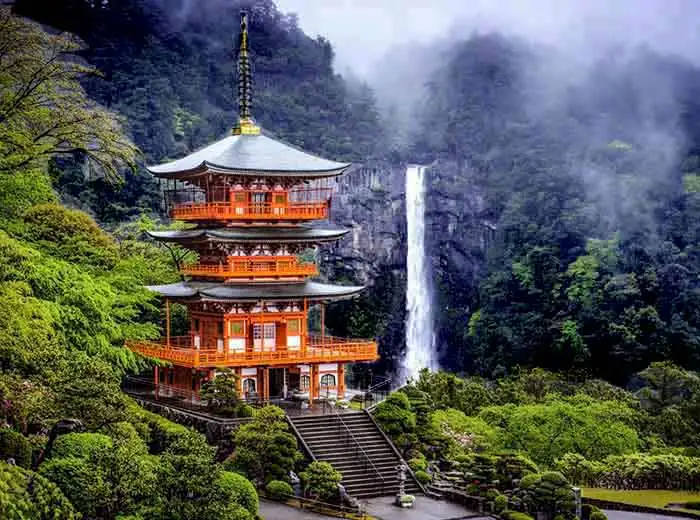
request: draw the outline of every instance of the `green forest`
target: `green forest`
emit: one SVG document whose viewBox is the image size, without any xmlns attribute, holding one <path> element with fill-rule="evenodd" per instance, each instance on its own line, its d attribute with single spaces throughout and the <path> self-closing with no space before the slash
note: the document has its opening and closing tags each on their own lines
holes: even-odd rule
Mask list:
<svg viewBox="0 0 700 520">
<path fill-rule="evenodd" d="M 485 498 L 497 514 L 509 510 L 573 516 L 572 484 L 595 488 L 700 490 L 700 127 L 700 69 L 682 59 L 642 49 L 597 64 L 554 96 L 558 103 L 542 104 L 533 71 L 558 65 L 550 50 L 496 34 L 473 36 L 454 43 L 429 85 L 416 128 L 404 149 L 390 149 L 392 129 L 383 121 L 371 87 L 334 73 L 332 42 L 304 34 L 293 15 L 282 14 L 271 0 L 239 0 L 200 9 L 184 20 L 162 0 L 66 1 L 20 0 L 0 11 L 0 519 L 251 519 L 259 517 L 258 493 L 273 497 L 291 494 L 289 470 L 298 470 L 307 496 L 332 501 L 341 475 L 326 463 L 306 464 L 279 408 L 245 410 L 254 419 L 235 433 L 233 455 L 222 460 L 201 434 L 138 407 L 120 388 L 124 376 L 148 370 L 152 364 L 123 347 L 126 339 L 154 339 L 161 336 L 165 313 L 157 298 L 142 286 L 179 280 L 171 253 L 146 240 L 144 231 L 165 224 L 159 187 L 143 166 L 182 156 L 222 136 L 235 123 L 235 48 L 241 7 L 249 11 L 257 122 L 293 144 L 338 160 L 435 161 L 436 176 L 457 178 L 455 198 L 472 189 L 482 196 L 482 218 L 494 225 L 485 248 L 463 242 L 473 268 L 463 269 L 442 256 L 437 278 L 442 365 L 451 372 L 425 373 L 377 406 L 375 416 L 421 482 L 428 484 L 448 474 L 471 494 Z M 388 275 L 381 274 L 369 294 L 327 318 L 352 336 L 380 336 Z M 586 519 L 601 520 L 598 511 L 586 510 Z M 224 379 L 211 393 L 226 391 Z M 664 81 L 646 85 L 651 75 Z"/>
</svg>

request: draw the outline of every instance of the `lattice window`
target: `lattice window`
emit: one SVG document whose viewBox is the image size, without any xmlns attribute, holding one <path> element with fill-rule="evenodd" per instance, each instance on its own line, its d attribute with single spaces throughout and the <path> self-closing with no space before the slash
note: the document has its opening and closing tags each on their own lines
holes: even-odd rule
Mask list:
<svg viewBox="0 0 700 520">
<path fill-rule="evenodd" d="M 230 335 L 234 337 L 245 337 L 245 321 L 231 321 L 230 324 Z"/>
<path fill-rule="evenodd" d="M 308 390 L 310 387 L 310 376 L 306 375 L 302 375 L 300 379 L 300 389 L 303 390 Z"/>
<path fill-rule="evenodd" d="M 299 335 L 300 333 L 300 320 L 298 319 L 291 319 L 287 320 L 287 334 L 292 336 Z"/>
<path fill-rule="evenodd" d="M 275 323 L 264 323 L 264 334 L 265 339 L 275 339 L 276 335 L 275 334 Z M 253 327 L 253 335 L 254 339 L 261 339 L 261 329 L 260 324 L 255 324 Z"/>
<path fill-rule="evenodd" d="M 336 380 L 335 375 L 331 374 L 326 374 L 321 377 L 320 382 L 320 386 L 323 387 L 335 387 L 336 383 Z"/>
</svg>

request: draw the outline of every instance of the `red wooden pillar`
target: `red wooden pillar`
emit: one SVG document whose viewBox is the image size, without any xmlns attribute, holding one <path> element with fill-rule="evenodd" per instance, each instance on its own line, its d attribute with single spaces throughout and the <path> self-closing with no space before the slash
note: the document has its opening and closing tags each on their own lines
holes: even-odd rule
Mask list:
<svg viewBox="0 0 700 520">
<path fill-rule="evenodd" d="M 155 392 L 155 396 L 156 400 L 158 398 L 159 390 L 159 376 L 160 376 L 159 372 L 159 368 L 156 364 L 154 367 L 154 378 Z"/>
<path fill-rule="evenodd" d="M 310 401 L 317 400 L 319 396 L 319 367 L 311 363 L 310 368 Z"/>
<path fill-rule="evenodd" d="M 344 399 L 345 395 L 345 365 L 339 362 L 337 373 L 337 399 Z"/>
<path fill-rule="evenodd" d="M 263 372 L 263 399 L 264 401 L 268 401 L 270 396 L 269 379 L 269 368 L 265 367 L 262 372 Z"/>
<path fill-rule="evenodd" d="M 169 348 L 170 345 L 171 329 L 170 304 L 169 299 L 167 298 L 165 299 L 166 313 L 166 344 Z"/>
</svg>

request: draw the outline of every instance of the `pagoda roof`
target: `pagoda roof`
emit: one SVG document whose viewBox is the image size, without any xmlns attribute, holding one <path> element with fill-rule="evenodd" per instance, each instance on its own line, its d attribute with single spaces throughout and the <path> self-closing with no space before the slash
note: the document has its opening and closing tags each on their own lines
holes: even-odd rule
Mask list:
<svg viewBox="0 0 700 520">
<path fill-rule="evenodd" d="M 170 298 L 188 300 L 196 299 L 208 301 L 251 301 L 262 300 L 269 301 L 308 298 L 316 300 L 338 300 L 350 298 L 364 289 L 364 286 L 345 286 L 324 284 L 308 281 L 298 283 L 260 283 L 236 284 L 193 281 L 188 281 L 165 285 L 149 286 L 147 288 L 165 297 Z"/>
<path fill-rule="evenodd" d="M 163 178 L 184 179 L 209 172 L 241 176 L 258 176 L 320 178 L 340 175 L 351 164 L 331 161 L 309 153 L 264 133 L 254 135 L 244 134 L 228 136 L 180 159 L 147 168 L 153 175 Z"/>
<path fill-rule="evenodd" d="M 201 242 L 205 241 L 263 243 L 267 242 L 274 243 L 304 242 L 313 243 L 327 242 L 336 240 L 347 234 L 350 230 L 339 228 L 334 229 L 299 226 L 293 227 L 276 228 L 266 227 L 240 227 L 163 231 L 147 231 L 148 235 L 155 239 L 163 242 L 184 243 Z"/>
</svg>

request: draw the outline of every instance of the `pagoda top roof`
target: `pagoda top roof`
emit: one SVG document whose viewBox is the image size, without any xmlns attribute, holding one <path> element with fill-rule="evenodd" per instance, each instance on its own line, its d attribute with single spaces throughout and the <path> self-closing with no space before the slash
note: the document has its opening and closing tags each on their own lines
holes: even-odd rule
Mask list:
<svg viewBox="0 0 700 520">
<path fill-rule="evenodd" d="M 261 176 L 319 178 L 338 176 L 351 164 L 328 160 L 304 151 L 264 133 L 230 135 L 182 158 L 155 166 L 147 166 L 148 171 L 157 177 L 173 179 L 184 179 L 197 176 L 208 172 L 240 176 L 259 177 Z"/>
<path fill-rule="evenodd" d="M 195 281 L 188 281 L 165 285 L 149 286 L 147 288 L 167 298 L 190 300 L 195 299 L 209 301 L 250 301 L 263 300 L 267 301 L 309 298 L 315 300 L 338 300 L 350 298 L 364 289 L 364 286 L 345 286 L 324 284 L 308 281 L 293 283 L 272 283 L 238 284 L 219 283 Z"/>
<path fill-rule="evenodd" d="M 155 239 L 163 242 L 186 243 L 209 241 L 227 242 L 270 243 L 297 243 L 301 242 L 316 243 L 335 241 L 348 233 L 349 229 L 335 228 L 318 228 L 302 226 L 276 228 L 262 227 L 241 227 L 161 231 L 147 231 L 148 235 Z"/>
</svg>

